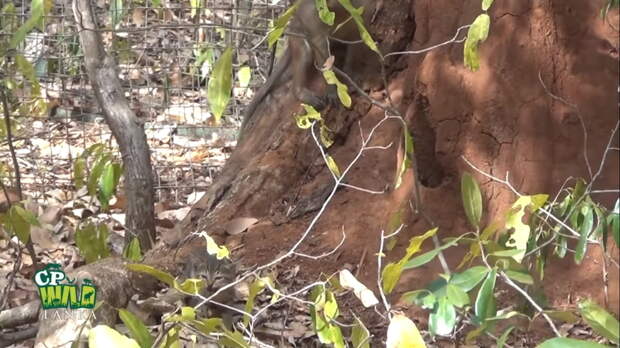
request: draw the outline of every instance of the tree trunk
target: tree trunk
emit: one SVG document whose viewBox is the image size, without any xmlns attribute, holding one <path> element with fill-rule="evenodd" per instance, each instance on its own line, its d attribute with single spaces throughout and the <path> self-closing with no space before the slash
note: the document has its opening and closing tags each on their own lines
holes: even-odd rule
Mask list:
<svg viewBox="0 0 620 348">
<path fill-rule="evenodd" d="M 112 57 L 106 53 L 95 21 L 90 2 L 82 0 L 73 1 L 74 15 L 78 24 L 81 45 L 84 52 L 86 69 L 93 88 L 106 120 L 118 144 L 122 155 L 125 180 L 125 193 L 127 197 L 126 226 L 126 240 L 127 244 L 134 237 L 138 237 L 142 251 L 151 249 L 155 242 L 153 174 L 150 158 L 150 151 L 141 121 L 136 116 L 125 97 L 118 76 L 118 68 Z"/>
</svg>

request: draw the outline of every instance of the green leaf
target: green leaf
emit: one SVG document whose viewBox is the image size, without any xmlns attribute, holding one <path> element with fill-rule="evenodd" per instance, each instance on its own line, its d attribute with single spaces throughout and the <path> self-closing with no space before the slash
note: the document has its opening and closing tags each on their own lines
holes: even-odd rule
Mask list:
<svg viewBox="0 0 620 348">
<path fill-rule="evenodd" d="M 207 96 L 211 111 L 212 111 L 217 123 L 220 120 L 230 99 L 232 87 L 232 63 L 233 51 L 231 47 L 227 47 L 215 64 L 208 83 Z"/>
<path fill-rule="evenodd" d="M 383 268 L 382 273 L 382 286 L 383 290 L 386 294 L 390 294 L 393 290 L 397 284 L 399 280 L 403 270 L 403 266 L 399 263 L 389 263 Z"/>
<path fill-rule="evenodd" d="M 508 327 L 503 333 L 497 340 L 497 348 L 503 348 L 505 344 L 508 337 L 512 331 L 515 327 L 513 326 Z"/>
<path fill-rule="evenodd" d="M 9 232 L 9 234 L 13 234 L 17 236 L 20 241 L 25 244 L 29 242 L 31 230 L 31 224 L 27 222 L 19 211 L 24 209 L 17 205 L 13 205 L 9 211 L 8 218 L 5 219 L 4 223 L 5 227 Z"/>
<path fill-rule="evenodd" d="M 350 108 L 352 101 L 350 96 L 348 92 L 348 87 L 340 81 L 332 70 L 323 70 L 323 75 L 328 85 L 336 85 L 337 91 L 338 96 L 340 101 L 345 107 Z"/>
<path fill-rule="evenodd" d="M 197 13 L 199 8 L 200 8 L 201 2 L 200 0 L 190 0 L 190 6 L 191 8 L 190 15 L 193 19 L 195 17 Z"/>
<path fill-rule="evenodd" d="M 331 155 L 327 154 L 326 155 L 326 163 L 331 172 L 333 173 L 336 178 L 340 178 L 341 177 L 341 173 L 337 164 Z"/>
<path fill-rule="evenodd" d="M 225 258 L 229 258 L 230 252 L 225 246 L 219 246 L 216 242 L 212 237 L 205 233 L 199 234 L 205 238 L 206 246 L 206 250 L 208 254 L 213 255 L 219 260 L 221 260 Z"/>
<path fill-rule="evenodd" d="M 475 310 L 476 320 L 478 324 L 482 324 L 487 318 L 492 317 L 496 315 L 496 302 L 494 296 L 494 290 L 496 279 L 496 270 L 491 270 L 493 271 L 489 272 L 479 291 L 475 304 Z"/>
<path fill-rule="evenodd" d="M 109 200 L 112 198 L 115 189 L 114 185 L 115 179 L 115 173 L 114 167 L 112 162 L 107 162 L 104 166 L 101 177 L 99 179 L 99 194 L 98 196 L 103 209 L 107 210 L 109 204 Z"/>
<path fill-rule="evenodd" d="M 483 11 L 487 11 L 490 7 L 492 4 L 494 0 L 482 0 L 482 9 Z"/>
<path fill-rule="evenodd" d="M 302 104 L 302 106 L 305 110 L 306 113 L 302 115 L 295 115 L 295 118 L 297 126 L 302 129 L 309 129 L 312 125 L 313 121 L 319 121 L 322 119 L 320 114 L 315 108 L 310 105 Z"/>
<path fill-rule="evenodd" d="M 236 331 L 232 332 L 228 330 L 224 330 L 224 334 L 217 343 L 218 343 L 218 346 L 229 348 L 249 348 L 250 346 L 246 340 L 241 332 Z"/>
<path fill-rule="evenodd" d="M 447 297 L 443 297 L 438 300 L 437 307 L 430 315 L 429 318 L 429 329 L 433 335 L 440 335 L 445 336 L 449 335 L 453 330 L 456 323 L 456 311 L 453 305 L 449 301 Z"/>
<path fill-rule="evenodd" d="M 27 80 L 31 84 L 32 88 L 32 95 L 36 96 L 40 95 L 40 88 L 38 80 L 37 80 L 35 71 L 32 65 L 24 56 L 20 55 L 15 55 L 15 61 L 17 65 L 18 70 Z"/>
<path fill-rule="evenodd" d="M 334 344 L 335 347 L 344 347 L 344 339 L 339 326 L 332 324 L 331 319 L 335 319 L 339 315 L 338 306 L 334 296 L 332 292 L 325 290 L 324 286 L 318 286 L 313 289 L 311 296 L 313 298 L 314 304 L 311 311 L 311 316 L 314 328 L 321 343 L 328 344 Z"/>
<path fill-rule="evenodd" d="M 330 148 L 333 143 L 334 142 L 330 134 L 330 130 L 325 124 L 321 124 L 320 131 L 320 138 L 321 142 L 325 148 Z"/>
<path fill-rule="evenodd" d="M 569 338 L 557 337 L 545 341 L 537 346 L 535 348 L 612 348 L 609 346 L 603 345 L 595 342 L 589 341 L 585 341 Z"/>
<path fill-rule="evenodd" d="M 461 308 L 470 303 L 470 299 L 468 295 L 464 290 L 457 286 L 449 282 L 446 289 L 448 301 L 453 305 L 459 308 Z"/>
<path fill-rule="evenodd" d="M 117 28 L 118 24 L 122 21 L 124 10 L 123 0 L 111 0 L 109 10 L 110 18 L 112 25 L 113 28 Z"/>
<path fill-rule="evenodd" d="M 540 194 L 539 195 L 527 196 L 521 196 L 512 206 L 507 215 L 506 219 L 505 228 L 513 231 L 509 239 L 506 243 L 506 247 L 513 247 L 521 252 L 513 256 L 513 259 L 520 264 L 526 252 L 528 242 L 530 235 L 530 227 L 523 222 L 523 218 L 527 207 L 534 211 L 538 210 L 547 201 L 548 195 Z"/>
<path fill-rule="evenodd" d="M 449 283 L 457 286 L 463 290 L 463 291 L 467 292 L 474 288 L 490 271 L 490 269 L 484 266 L 475 266 L 468 269 L 461 273 L 455 273 L 450 280 Z"/>
<path fill-rule="evenodd" d="M 108 232 L 107 226 L 104 224 L 100 224 L 97 226 L 89 222 L 85 227 L 77 229 L 75 237 L 76 244 L 81 253 L 84 257 L 87 263 L 91 263 L 109 256 L 109 252 L 107 244 Z"/>
<path fill-rule="evenodd" d="M 296 11 L 299 6 L 300 2 L 298 0 L 280 16 L 274 22 L 272 30 L 269 33 L 267 38 L 268 42 L 270 48 L 277 42 L 282 35 L 288 24 L 293 15 Z"/>
<path fill-rule="evenodd" d="M 130 332 L 132 337 L 136 340 L 141 348 L 148 348 L 153 347 L 154 339 L 147 328 L 142 321 L 129 311 L 122 308 L 118 310 L 120 319 L 121 319 Z"/>
<path fill-rule="evenodd" d="M 319 18 L 326 24 L 330 26 L 334 25 L 335 13 L 330 10 L 327 4 L 327 0 L 315 0 L 316 7 L 319 15 Z"/>
<path fill-rule="evenodd" d="M 350 0 L 338 0 L 341 5 L 347 10 L 353 19 L 357 26 L 362 40 L 369 48 L 379 54 L 381 54 L 375 42 L 372 38 L 370 34 L 365 27 L 362 15 L 364 9 L 363 7 L 355 8 L 352 4 Z"/>
<path fill-rule="evenodd" d="M 488 35 L 490 24 L 490 18 L 488 14 L 484 13 L 478 16 L 471 25 L 468 31 L 468 34 L 464 46 L 464 63 L 466 67 L 473 71 L 477 71 L 479 68 L 479 64 L 478 47 L 480 43 L 485 41 Z"/>
<path fill-rule="evenodd" d="M 92 329 L 88 333 L 88 344 L 89 348 L 102 348 L 117 347 L 136 348 L 140 348 L 140 346 L 136 341 L 125 336 L 121 334 L 117 331 L 105 325 L 98 325 Z"/>
<path fill-rule="evenodd" d="M 136 262 L 140 260 L 142 258 L 141 249 L 138 238 L 136 237 L 135 236 L 125 248 L 123 252 L 123 257 L 129 260 Z"/>
<path fill-rule="evenodd" d="M 239 85 L 241 88 L 247 88 L 251 79 L 251 68 L 247 66 L 243 66 L 238 70 L 237 75 L 237 77 Z"/>
<path fill-rule="evenodd" d="M 248 297 L 246 301 L 245 308 L 245 312 L 251 313 L 254 307 L 254 303 L 256 296 L 269 284 L 273 284 L 270 278 L 264 277 L 266 278 L 260 278 L 255 280 L 250 286 Z M 249 316 L 245 315 L 243 321 L 244 326 L 248 325 L 250 318 Z"/>
<path fill-rule="evenodd" d="M 25 222 L 32 226 L 34 226 L 41 227 L 40 223 L 35 215 L 30 211 L 25 209 L 18 205 L 14 205 L 10 208 L 14 211 L 14 213 L 19 215 Z"/>
<path fill-rule="evenodd" d="M 176 283 L 175 278 L 169 273 L 162 271 L 151 266 L 146 265 L 142 264 L 127 264 L 126 267 L 130 270 L 136 272 L 145 273 L 150 275 L 161 281 L 169 286 L 173 287 Z"/>
<path fill-rule="evenodd" d="M 94 166 L 89 176 L 87 186 L 89 195 L 94 196 L 97 194 L 97 189 L 99 181 L 105 167 L 106 163 L 110 160 L 110 156 L 104 153 L 97 155 Z"/>
<path fill-rule="evenodd" d="M 455 239 L 454 239 L 443 245 L 430 251 L 420 255 L 414 258 L 409 261 L 404 265 L 404 269 L 409 269 L 418 267 L 423 265 L 429 262 L 437 255 L 442 251 L 455 245 L 459 243 L 457 242 L 466 235 L 462 235 Z"/>
<path fill-rule="evenodd" d="M 176 280 L 173 284 L 173 288 L 180 291 L 188 294 L 195 295 L 199 294 L 206 285 L 205 279 L 201 278 L 200 279 L 196 278 L 189 278 L 180 283 Z"/>
<path fill-rule="evenodd" d="M 438 228 L 435 228 L 428 231 L 424 234 L 420 236 L 416 236 L 410 239 L 409 245 L 404 256 L 396 263 L 390 263 L 382 270 L 382 285 L 385 292 L 390 293 L 394 288 L 398 282 L 404 266 L 409 261 L 411 257 L 421 249 L 421 246 L 424 241 L 436 234 Z"/>
<path fill-rule="evenodd" d="M 399 188 L 402 183 L 402 178 L 404 174 L 408 169 L 412 167 L 412 161 L 414 153 L 414 147 L 413 138 L 410 133 L 407 127 L 403 126 L 403 139 L 405 147 L 403 156 L 404 154 L 403 160 L 399 169 L 397 173 L 394 185 L 395 189 Z"/>
<path fill-rule="evenodd" d="M 586 299 L 579 303 L 578 307 L 582 316 L 595 332 L 607 338 L 616 344 L 618 344 L 620 340 L 620 326 L 619 321 L 592 300 Z"/>
<path fill-rule="evenodd" d="M 550 317 L 555 320 L 562 321 L 566 323 L 573 324 L 577 323 L 580 319 L 571 311 L 553 310 L 545 310 L 544 313 L 546 314 Z"/>
<path fill-rule="evenodd" d="M 461 183 L 461 192 L 464 209 L 467 217 L 472 227 L 478 230 L 482 214 L 482 198 L 479 186 L 471 174 L 466 172 L 462 174 Z"/>
<path fill-rule="evenodd" d="M 521 250 L 517 249 L 509 249 L 505 250 L 499 250 L 492 252 L 488 254 L 489 256 L 502 257 L 514 257 L 515 255 L 519 255 L 523 252 Z"/>
<path fill-rule="evenodd" d="M 580 264 L 584 258 L 587 247 L 587 240 L 592 230 L 594 217 L 592 208 L 588 205 L 584 205 L 581 209 L 581 214 L 583 217 L 579 230 L 580 232 L 580 237 L 576 247 L 574 259 L 577 264 Z"/>
<path fill-rule="evenodd" d="M 370 335 L 369 330 L 365 327 L 363 323 L 359 318 L 355 317 L 355 323 L 352 329 L 351 340 L 353 347 L 360 348 L 370 348 Z"/>
<path fill-rule="evenodd" d="M 40 26 L 43 22 L 43 17 L 50 11 L 53 4 L 51 0 L 32 0 L 30 8 L 31 10 L 31 15 L 29 19 L 22 25 L 17 29 L 11 38 L 9 45 L 9 49 L 14 49 L 23 42 L 27 34 L 31 32 L 35 27 Z M 44 30 L 44 27 L 39 29 Z"/>
<path fill-rule="evenodd" d="M 566 237 L 560 236 L 558 236 L 559 240 L 558 239 L 558 243 L 555 248 L 555 254 L 560 258 L 564 258 L 567 252 L 567 241 Z"/>
<path fill-rule="evenodd" d="M 505 270 L 504 273 L 510 278 L 520 283 L 529 285 L 533 285 L 534 281 L 531 275 L 526 272 L 522 271 L 509 270 Z"/>
<path fill-rule="evenodd" d="M 74 165 L 73 171 L 74 179 L 74 183 L 77 190 L 78 190 L 83 187 L 86 183 L 86 160 L 85 158 L 80 156 L 75 160 Z"/>
</svg>

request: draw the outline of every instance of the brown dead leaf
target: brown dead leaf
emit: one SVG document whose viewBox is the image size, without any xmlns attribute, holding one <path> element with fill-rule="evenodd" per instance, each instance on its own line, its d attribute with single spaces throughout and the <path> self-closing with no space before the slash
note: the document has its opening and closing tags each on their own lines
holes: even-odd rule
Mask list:
<svg viewBox="0 0 620 348">
<path fill-rule="evenodd" d="M 226 232 L 230 235 L 236 235 L 241 233 L 245 231 L 254 225 L 259 220 L 251 217 L 243 217 L 241 218 L 236 218 L 228 222 L 225 226 Z"/>
</svg>

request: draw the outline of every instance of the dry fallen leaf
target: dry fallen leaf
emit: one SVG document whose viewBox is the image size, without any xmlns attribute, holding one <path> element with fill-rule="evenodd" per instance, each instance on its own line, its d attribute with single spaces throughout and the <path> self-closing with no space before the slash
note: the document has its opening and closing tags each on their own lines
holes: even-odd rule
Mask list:
<svg viewBox="0 0 620 348">
<path fill-rule="evenodd" d="M 362 303 L 366 308 L 371 307 L 379 303 L 377 298 L 372 291 L 359 281 L 355 277 L 350 271 L 345 269 L 339 272 L 339 279 L 340 283 L 344 288 L 353 290 L 356 297 L 361 300 Z"/>
<path fill-rule="evenodd" d="M 258 219 L 250 217 L 244 217 L 240 218 L 236 218 L 228 222 L 225 226 L 226 232 L 230 235 L 236 235 L 243 232 L 253 226 L 258 220 Z"/>
</svg>

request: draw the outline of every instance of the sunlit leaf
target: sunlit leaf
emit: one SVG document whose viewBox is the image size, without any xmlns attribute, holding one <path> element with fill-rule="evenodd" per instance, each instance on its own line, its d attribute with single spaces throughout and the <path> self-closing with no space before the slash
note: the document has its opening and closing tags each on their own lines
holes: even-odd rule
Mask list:
<svg viewBox="0 0 620 348">
<path fill-rule="evenodd" d="M 321 142 L 325 148 L 329 148 L 334 142 L 332 138 L 330 133 L 331 131 L 325 124 L 321 124 L 320 131 L 320 138 Z"/>
<path fill-rule="evenodd" d="M 270 48 L 277 42 L 282 35 L 288 24 L 291 18 L 296 11 L 299 6 L 300 2 L 297 1 L 281 15 L 274 21 L 273 26 L 271 30 L 268 35 L 267 40 Z"/>
<path fill-rule="evenodd" d="M 482 9 L 483 11 L 487 11 L 490 7 L 492 4 L 494 0 L 482 0 Z"/>
<path fill-rule="evenodd" d="M 320 19 L 326 24 L 330 26 L 334 24 L 335 15 L 336 14 L 329 9 L 329 8 L 326 0 L 315 0 L 316 6 L 319 16 Z"/>
<path fill-rule="evenodd" d="M 220 120 L 227 106 L 231 96 L 232 84 L 232 63 L 233 51 L 231 47 L 227 47 L 214 65 L 213 70 L 209 79 L 207 90 L 207 98 L 211 110 L 217 122 Z"/>
<path fill-rule="evenodd" d="M 607 338 L 618 345 L 620 338 L 620 325 L 619 321 L 592 300 L 587 299 L 582 301 L 578 305 L 578 307 L 582 316 L 595 332 Z"/>
<path fill-rule="evenodd" d="M 418 329 L 414 322 L 402 314 L 395 314 L 391 319 L 387 331 L 386 348 L 427 348 Z"/>
<path fill-rule="evenodd" d="M 161 281 L 169 286 L 173 287 L 176 282 L 174 277 L 170 273 L 160 270 L 148 265 L 140 264 L 127 264 L 126 266 L 130 271 L 145 273 L 150 275 Z"/>
<path fill-rule="evenodd" d="M 219 246 L 211 236 L 204 232 L 200 233 L 200 234 L 204 239 L 205 237 L 207 253 L 215 256 L 219 260 L 229 257 L 230 253 L 226 246 Z"/>
<path fill-rule="evenodd" d="M 302 104 L 302 106 L 306 113 L 302 115 L 296 115 L 295 117 L 297 126 L 302 129 L 307 129 L 311 127 L 314 121 L 318 121 L 321 120 L 321 115 L 315 108 L 310 105 Z"/>
<path fill-rule="evenodd" d="M 248 66 L 243 66 L 238 70 L 237 75 L 237 77 L 239 85 L 241 88 L 245 88 L 249 86 L 249 83 L 251 79 L 251 68 Z"/>
<path fill-rule="evenodd" d="M 352 102 L 351 98 L 348 92 L 348 87 L 340 81 L 332 70 L 323 70 L 323 75 L 328 85 L 335 85 L 337 89 L 337 93 L 340 101 L 345 107 L 349 108 Z"/>
<path fill-rule="evenodd" d="M 478 16 L 470 26 L 464 46 L 464 63 L 466 67 L 473 71 L 477 71 L 480 65 L 478 52 L 480 43 L 485 41 L 488 35 L 490 24 L 490 18 L 488 14 L 484 13 Z"/>
<path fill-rule="evenodd" d="M 121 334 L 117 331 L 105 325 L 97 325 L 97 326 L 88 331 L 88 346 L 91 348 L 100 348 L 119 347 L 136 348 L 140 348 L 140 346 L 136 341 L 125 336 Z"/>
<path fill-rule="evenodd" d="M 123 257 L 129 260 L 134 261 L 138 261 L 142 258 L 141 249 L 138 238 L 134 237 L 126 247 L 123 253 Z"/>
<path fill-rule="evenodd" d="M 340 178 L 341 177 L 341 173 L 339 168 L 337 164 L 331 155 L 328 154 L 324 157 L 326 157 L 326 163 L 331 172 L 333 173 L 336 178 Z"/>
<path fill-rule="evenodd" d="M 350 0 L 338 0 L 341 5 L 347 10 L 356 24 L 362 41 L 372 50 L 380 54 L 380 52 L 375 42 L 370 34 L 366 28 L 363 21 L 362 14 L 364 9 L 363 7 L 355 8 L 352 4 Z"/>
<path fill-rule="evenodd" d="M 538 194 L 540 195 L 526 196 L 522 196 L 513 204 L 506 217 L 506 222 L 505 226 L 507 230 L 514 230 L 506 244 L 507 247 L 512 247 L 520 251 L 513 256 L 512 256 L 514 260 L 520 263 L 524 257 L 527 247 L 527 243 L 530 236 L 530 227 L 522 221 L 528 207 L 533 211 L 535 211 L 542 207 L 547 200 L 548 195 Z"/>
<path fill-rule="evenodd" d="M 413 255 L 419 251 L 423 242 L 434 235 L 439 229 L 435 228 L 428 231 L 424 235 L 412 237 L 411 239 L 405 255 L 396 263 L 390 263 L 383 268 L 382 275 L 382 287 L 386 293 L 390 293 L 394 288 L 398 282 L 404 266 L 410 259 Z"/>
</svg>

